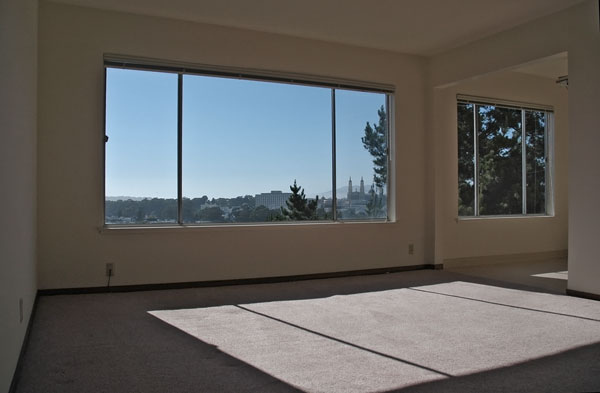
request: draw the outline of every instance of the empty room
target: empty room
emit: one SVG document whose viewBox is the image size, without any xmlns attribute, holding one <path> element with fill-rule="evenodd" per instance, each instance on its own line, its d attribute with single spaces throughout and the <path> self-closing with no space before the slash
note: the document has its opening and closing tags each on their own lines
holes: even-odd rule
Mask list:
<svg viewBox="0 0 600 393">
<path fill-rule="evenodd" d="M 600 154 L 600 125 L 600 1 L 594 0 L 453 1 L 331 0 L 316 1 L 172 0 L 2 0 L 0 4 L 1 202 L 4 208 L 0 238 L 0 392 L 363 392 L 600 391 Z"/>
</svg>

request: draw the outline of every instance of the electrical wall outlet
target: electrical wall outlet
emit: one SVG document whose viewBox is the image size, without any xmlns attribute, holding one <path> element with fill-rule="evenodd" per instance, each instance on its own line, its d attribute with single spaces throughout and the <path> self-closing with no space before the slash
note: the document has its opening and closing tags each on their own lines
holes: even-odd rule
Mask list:
<svg viewBox="0 0 600 393">
<path fill-rule="evenodd" d="M 24 318 L 23 305 L 23 299 L 21 298 L 19 298 L 19 313 L 20 323 L 22 323 Z"/>
<path fill-rule="evenodd" d="M 413 255 L 414 253 L 414 245 L 415 244 L 412 243 L 408 244 L 408 253 L 409 255 Z"/>
<path fill-rule="evenodd" d="M 106 276 L 108 277 L 115 276 L 115 264 L 113 263 L 106 263 Z"/>
</svg>

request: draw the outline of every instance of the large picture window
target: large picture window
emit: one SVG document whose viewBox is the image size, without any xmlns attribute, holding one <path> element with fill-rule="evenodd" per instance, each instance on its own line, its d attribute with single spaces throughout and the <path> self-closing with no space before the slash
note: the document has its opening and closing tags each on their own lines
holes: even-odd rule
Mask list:
<svg viewBox="0 0 600 393">
<path fill-rule="evenodd" d="M 552 112 L 550 108 L 513 104 L 509 102 L 486 102 L 482 100 L 459 97 L 457 107 L 458 141 L 458 216 L 546 215 L 551 213 L 551 164 Z"/>
<path fill-rule="evenodd" d="M 341 86 L 330 83 L 251 76 L 195 70 L 123 65 L 106 62 L 105 223 L 109 225 L 195 225 L 221 223 L 278 222 L 294 221 L 387 220 L 391 90 L 365 87 Z"/>
</svg>

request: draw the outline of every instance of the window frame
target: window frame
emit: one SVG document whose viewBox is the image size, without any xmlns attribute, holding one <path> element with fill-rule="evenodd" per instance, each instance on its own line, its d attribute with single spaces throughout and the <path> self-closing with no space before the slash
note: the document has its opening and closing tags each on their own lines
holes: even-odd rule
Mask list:
<svg viewBox="0 0 600 393">
<path fill-rule="evenodd" d="M 355 223 L 384 223 L 395 222 L 395 208 L 392 204 L 393 177 L 394 171 L 393 162 L 394 144 L 394 100 L 395 86 L 386 84 L 274 71 L 222 66 L 195 64 L 109 54 L 105 54 L 103 62 L 104 83 L 103 110 L 102 191 L 103 195 L 101 227 L 105 229 L 149 228 L 215 227 L 238 226 L 260 226 Z M 257 222 L 199 223 L 185 223 L 183 219 L 183 102 L 183 75 L 194 75 L 308 86 L 331 89 L 332 145 L 332 218 L 322 220 Z M 109 139 L 107 132 L 107 69 L 121 69 L 170 73 L 177 74 L 177 221 L 172 223 L 134 224 L 114 224 L 106 223 L 106 146 Z M 387 159 L 386 218 L 352 219 L 339 219 L 337 215 L 336 136 L 336 118 L 335 95 L 336 90 L 348 90 L 372 93 L 385 94 Z"/>
<path fill-rule="evenodd" d="M 473 188 L 474 198 L 473 215 L 460 215 L 458 203 L 456 205 L 458 220 L 472 220 L 502 218 L 552 217 L 555 215 L 554 208 L 554 108 L 548 105 L 522 102 L 493 98 L 456 94 L 455 115 L 457 115 L 459 105 L 473 105 L 473 138 L 474 168 L 473 172 L 474 183 Z M 491 106 L 508 109 L 518 109 L 521 113 L 521 127 L 522 131 L 521 142 L 521 180 L 522 208 L 521 213 L 489 215 L 481 215 L 479 211 L 481 195 L 479 189 L 479 133 L 477 125 L 477 106 Z M 526 146 L 526 137 L 527 133 L 526 124 L 526 111 L 544 112 L 545 116 L 544 141 L 545 173 L 545 213 L 527 213 L 527 190 L 526 157 L 527 153 Z M 457 142 L 459 138 L 458 118 L 456 122 Z M 457 186 L 458 184 L 458 173 L 459 167 L 457 164 Z M 458 186 L 457 188 L 457 203 L 458 201 Z"/>
</svg>

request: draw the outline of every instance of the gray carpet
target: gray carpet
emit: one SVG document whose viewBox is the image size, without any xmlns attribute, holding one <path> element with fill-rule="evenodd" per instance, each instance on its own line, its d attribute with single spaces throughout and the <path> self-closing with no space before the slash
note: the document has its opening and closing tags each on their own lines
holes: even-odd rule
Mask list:
<svg viewBox="0 0 600 393">
<path fill-rule="evenodd" d="M 417 271 L 393 274 L 246 286 L 88 295 L 40 297 L 16 392 L 276 392 L 280 391 L 339 392 L 446 391 L 450 392 L 511 391 L 600 391 L 600 302 L 540 291 L 534 288 L 442 271 Z"/>
</svg>

